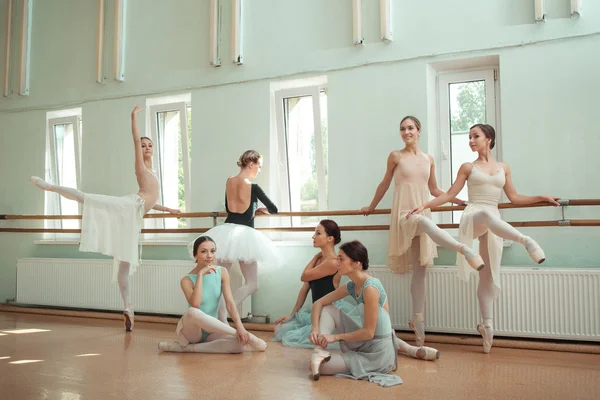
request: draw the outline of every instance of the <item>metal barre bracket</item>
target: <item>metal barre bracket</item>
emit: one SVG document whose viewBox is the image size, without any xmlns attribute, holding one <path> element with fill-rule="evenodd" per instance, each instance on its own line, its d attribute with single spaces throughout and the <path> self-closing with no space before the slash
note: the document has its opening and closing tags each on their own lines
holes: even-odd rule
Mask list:
<svg viewBox="0 0 600 400">
<path fill-rule="evenodd" d="M 556 201 L 561 205 L 559 206 L 568 206 L 570 202 L 570 200 L 568 199 L 560 199 Z"/>
<path fill-rule="evenodd" d="M 562 219 L 564 220 L 559 220 L 558 222 L 558 226 L 571 226 L 571 222 L 572 221 L 568 220 Z"/>
</svg>

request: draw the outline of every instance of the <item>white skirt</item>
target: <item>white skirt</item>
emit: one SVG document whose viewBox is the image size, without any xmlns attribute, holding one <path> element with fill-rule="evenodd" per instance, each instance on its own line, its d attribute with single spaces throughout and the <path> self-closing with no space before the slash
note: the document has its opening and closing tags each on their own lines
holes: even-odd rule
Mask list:
<svg viewBox="0 0 600 400">
<path fill-rule="evenodd" d="M 276 246 L 266 235 L 248 226 L 230 223 L 226 223 L 212 228 L 201 236 L 208 236 L 214 240 L 217 249 L 216 256 L 218 260 L 229 262 L 238 261 L 248 263 L 258 262 L 261 271 L 268 269 L 275 269 L 281 267 L 282 261 Z M 188 244 L 188 250 L 191 258 L 193 259 L 193 246 L 196 239 Z"/>
<path fill-rule="evenodd" d="M 114 269 L 118 268 L 118 262 L 123 261 L 130 264 L 130 275 L 134 273 L 139 262 L 140 255 L 138 246 L 141 232 L 144 213 L 144 201 L 139 195 L 131 195 L 120 197 L 86 193 L 84 197 L 81 234 L 79 251 L 99 253 L 114 257 Z M 115 277 L 115 271 L 113 271 L 113 280 Z"/>
</svg>

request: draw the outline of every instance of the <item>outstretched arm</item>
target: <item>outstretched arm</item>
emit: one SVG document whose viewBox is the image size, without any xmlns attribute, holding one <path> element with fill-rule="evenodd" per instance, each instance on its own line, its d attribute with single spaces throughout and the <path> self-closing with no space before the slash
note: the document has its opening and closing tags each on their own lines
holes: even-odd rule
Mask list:
<svg viewBox="0 0 600 400">
<path fill-rule="evenodd" d="M 160 211 L 164 211 L 173 214 L 181 214 L 181 211 L 178 209 L 173 209 L 163 206 L 159 204 L 155 204 L 152 208 L 152 209 Z"/>
<path fill-rule="evenodd" d="M 397 156 L 396 152 L 391 152 L 389 155 L 387 160 L 386 171 L 383 179 L 380 183 L 377 188 L 374 196 L 369 206 L 361 208 L 361 212 L 365 215 L 369 215 L 377 206 L 387 191 L 391 183 L 393 176 L 394 170 L 398 162 L 397 160 L 398 156 Z"/>
<path fill-rule="evenodd" d="M 287 316 L 281 317 L 275 321 L 275 325 L 281 324 L 290 319 L 295 313 L 299 311 L 304 304 L 306 300 L 308 293 L 310 290 L 310 285 L 307 283 L 303 283 L 298 295 L 296 303 L 291 313 Z"/>
<path fill-rule="evenodd" d="M 432 156 L 428 154 L 428 158 L 430 159 L 430 175 L 429 179 L 428 184 L 429 189 L 432 196 L 437 197 L 441 196 L 446 193 L 440 189 L 437 185 L 437 180 L 436 180 L 434 160 Z M 464 205 L 465 203 L 464 201 L 457 198 L 450 199 L 450 201 L 455 204 L 460 205 Z"/>
<path fill-rule="evenodd" d="M 451 199 L 455 198 L 457 194 L 461 191 L 464 186 L 469 175 L 473 167 L 471 163 L 464 163 L 460 168 L 458 172 L 457 177 L 454 183 L 446 193 L 424 204 L 407 214 L 406 218 L 409 218 L 411 215 L 419 213 L 425 209 L 435 207 L 443 204 L 450 201 Z"/>
<path fill-rule="evenodd" d="M 132 133 L 134 145 L 135 157 L 135 170 L 136 176 L 141 176 L 145 172 L 146 168 L 144 163 L 141 142 L 141 135 L 140 137 L 137 121 L 137 115 L 142 108 L 140 105 L 136 105 L 131 114 L 132 124 Z"/>
<path fill-rule="evenodd" d="M 510 202 L 517 205 L 525 205 L 532 204 L 540 202 L 548 202 L 556 206 L 559 206 L 559 204 L 556 200 L 560 198 L 556 197 L 539 195 L 541 196 L 527 196 L 519 194 L 517 192 L 512 181 L 511 172 L 508 164 L 502 163 L 505 172 L 506 182 L 504 188 L 504 190 Z"/>
</svg>

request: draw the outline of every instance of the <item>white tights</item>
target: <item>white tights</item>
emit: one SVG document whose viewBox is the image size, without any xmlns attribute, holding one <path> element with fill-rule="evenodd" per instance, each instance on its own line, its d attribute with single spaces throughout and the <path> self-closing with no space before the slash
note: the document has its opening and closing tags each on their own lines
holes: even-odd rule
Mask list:
<svg viewBox="0 0 600 400">
<path fill-rule="evenodd" d="M 247 263 L 240 261 L 239 263 L 241 272 L 245 280 L 245 284 L 238 288 L 233 294 L 233 298 L 236 306 L 242 303 L 246 298 L 254 293 L 258 290 L 258 266 L 256 262 L 251 263 Z M 221 298 L 219 306 L 219 312 L 218 316 L 220 321 L 227 322 L 227 312 L 225 303 L 223 298 Z M 232 262 L 223 260 L 217 260 L 218 264 L 226 269 L 231 275 Z"/>
<path fill-rule="evenodd" d="M 31 182 L 41 189 L 49 191 L 58 193 L 68 199 L 76 201 L 79 203 L 84 203 L 84 193 L 76 189 L 67 187 L 49 184 L 42 179 L 37 177 L 32 177 Z"/>
<path fill-rule="evenodd" d="M 420 235 L 425 234 L 431 238 L 435 243 L 442 246 L 447 249 L 457 251 L 464 255 L 469 257 L 476 253 L 472 250 L 456 240 L 446 231 L 440 228 L 431 220 L 425 217 L 420 217 L 418 224 L 416 234 L 411 243 L 412 267 L 411 293 L 412 297 L 413 319 L 416 328 L 421 336 L 424 337 L 424 319 L 423 315 L 425 311 L 426 289 L 425 281 L 427 273 L 427 266 L 421 266 L 420 259 Z"/>
<path fill-rule="evenodd" d="M 535 242 L 529 237 L 524 235 L 512 226 L 494 214 L 486 210 L 478 210 L 473 215 L 473 233 L 475 238 L 479 238 L 479 248 L 480 254 L 486 266 L 490 266 L 490 259 L 488 245 L 488 230 L 499 237 L 521 243 L 527 246 Z M 491 327 L 493 316 L 494 286 L 491 268 L 487 267 L 479 271 L 479 283 L 477 292 L 482 318 L 485 326 Z"/>
<path fill-rule="evenodd" d="M 184 348 L 186 352 L 209 353 L 224 353 L 235 354 L 254 349 L 249 345 L 244 345 L 239 342 L 237 338 L 237 333 L 234 328 L 206 314 L 200 310 L 195 308 L 189 308 L 187 312 L 182 317 L 182 329 L 180 334 L 184 336 L 189 342 Z M 200 343 L 203 331 L 209 333 L 204 342 Z M 251 340 L 260 340 L 251 334 Z"/>
</svg>

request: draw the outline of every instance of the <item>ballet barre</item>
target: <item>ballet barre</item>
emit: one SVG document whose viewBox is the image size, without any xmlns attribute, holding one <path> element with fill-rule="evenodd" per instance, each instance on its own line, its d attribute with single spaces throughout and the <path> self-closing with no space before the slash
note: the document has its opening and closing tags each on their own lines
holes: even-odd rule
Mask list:
<svg viewBox="0 0 600 400">
<path fill-rule="evenodd" d="M 565 207 L 570 206 L 600 206 L 600 199 L 566 199 L 558 201 L 561 207 L 562 219 L 558 220 L 508 222 L 511 226 L 520 227 L 542 227 L 561 226 L 584 227 L 600 226 L 600 219 L 589 219 L 571 220 L 565 218 Z M 336 216 L 349 216 L 364 215 L 360 210 L 334 210 L 328 211 L 282 212 L 273 215 L 257 214 L 256 217 L 288 217 L 311 216 L 327 217 Z M 213 218 L 213 226 L 217 226 L 217 218 L 227 216 L 227 212 L 191 212 L 178 214 L 158 213 L 146 214 L 143 218 Z M 0 220 L 66 220 L 81 219 L 82 215 L 0 215 Z M 81 229 L 31 228 L 8 228 L 0 227 L 0 232 L 11 233 L 80 233 Z M 165 233 L 204 233 L 211 228 L 178 228 L 174 229 L 164 228 L 150 229 L 142 229 L 142 233 L 150 234 Z M 348 225 L 339 227 L 343 231 L 373 231 L 388 230 L 390 225 Z M 521 208 L 554 207 L 548 201 L 527 205 L 517 205 L 510 203 L 502 203 L 498 204 L 498 209 L 517 209 Z M 312 232 L 315 227 L 262 227 L 255 229 L 265 231 L 298 232 Z M 443 206 L 432 208 L 431 212 L 463 211 L 467 206 L 455 206 Z M 390 209 L 373 210 L 369 215 L 381 215 L 390 214 Z M 438 224 L 439 228 L 447 229 L 458 228 L 459 224 Z"/>
</svg>

